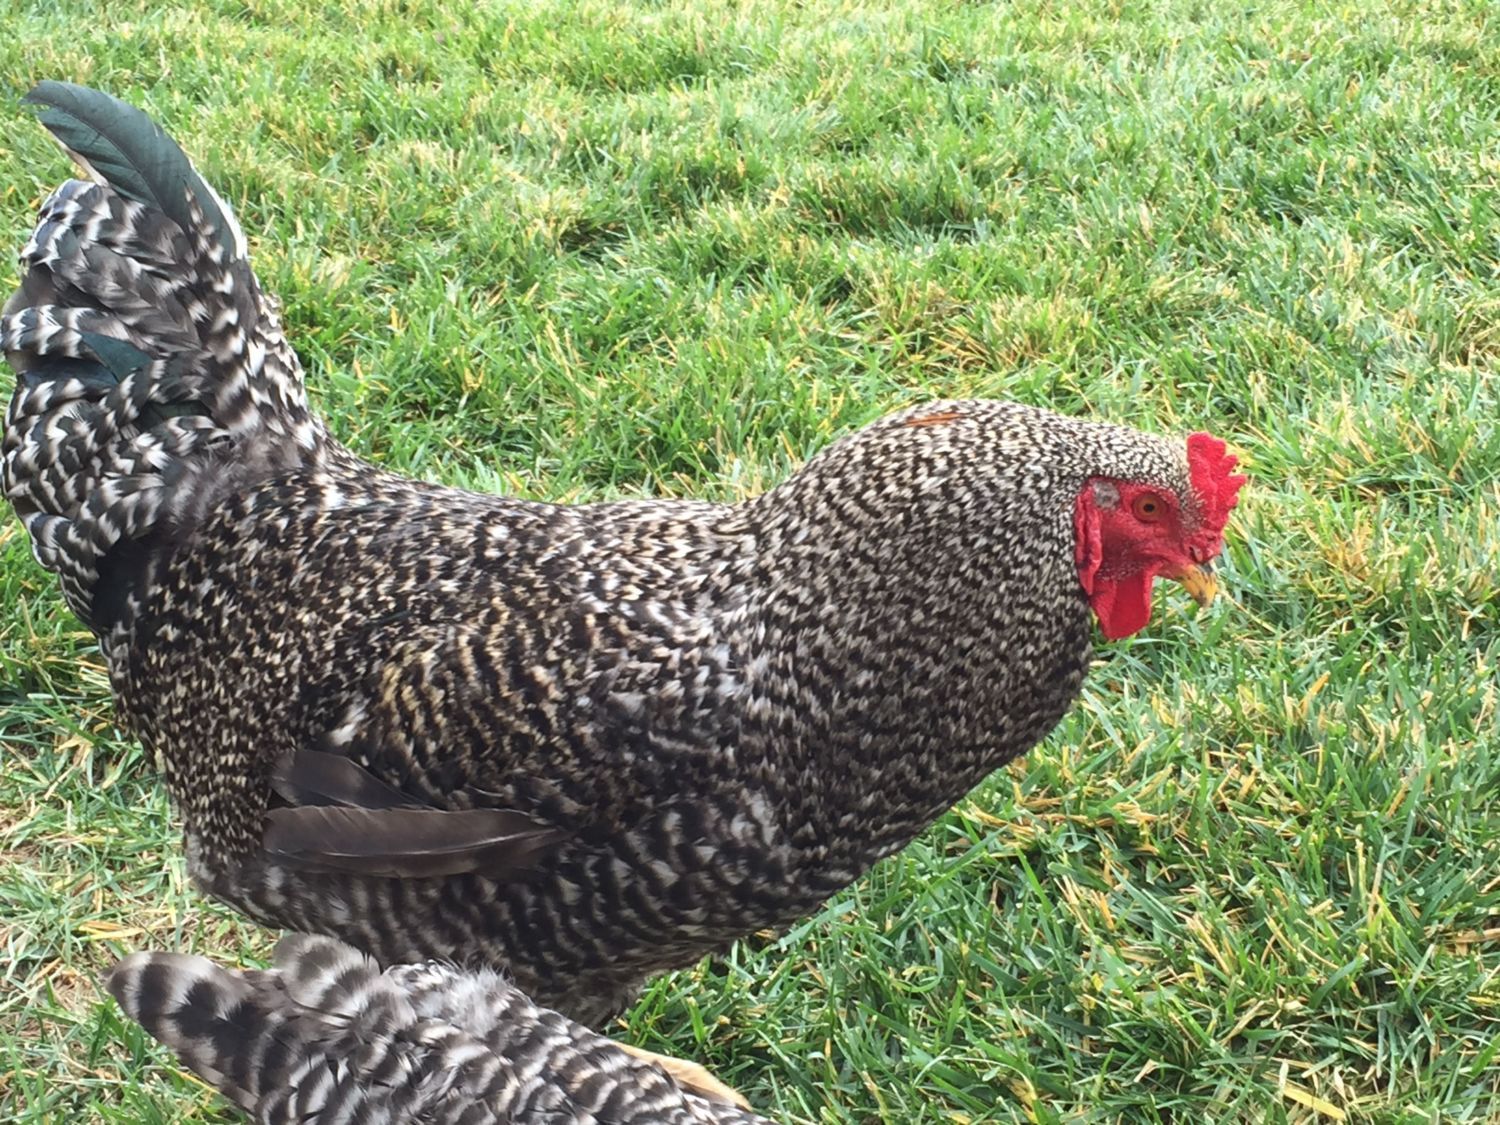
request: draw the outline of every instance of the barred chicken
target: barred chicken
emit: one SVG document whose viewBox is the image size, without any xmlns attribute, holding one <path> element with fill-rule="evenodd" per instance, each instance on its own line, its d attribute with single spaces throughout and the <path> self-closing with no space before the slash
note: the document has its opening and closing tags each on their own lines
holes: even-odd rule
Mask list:
<svg viewBox="0 0 1500 1125">
<path fill-rule="evenodd" d="M 136 953 L 113 968 L 106 985 L 128 1015 L 175 1052 L 188 1067 L 263 1125 L 771 1125 L 768 1121 L 723 1098 L 685 1088 L 656 1065 L 550 1011 L 538 1008 L 490 969 L 467 971 L 434 962 L 380 969 L 371 959 L 330 938 L 295 935 L 278 943 L 273 970 L 229 972 L 200 957 L 166 953 Z"/>
<path fill-rule="evenodd" d="M 1216 437 L 1163 437 L 1002 401 L 942 401 L 904 410 L 831 444 L 782 485 L 744 502 L 639 501 L 557 505 L 462 491 L 404 478 L 353 456 L 310 410 L 299 364 L 253 272 L 236 218 L 173 142 L 138 111 L 102 93 L 49 81 L 28 96 L 90 181 L 67 181 L 44 204 L 0 325 L 0 340 L 18 379 L 0 446 L 4 491 L 72 608 L 100 639 L 120 720 L 154 753 L 182 818 L 191 875 L 204 890 L 268 925 L 335 936 L 386 963 L 442 959 L 501 968 L 539 1003 L 594 1026 L 627 1003 L 648 975 L 687 964 L 751 931 L 783 929 L 910 841 L 982 779 L 1044 738 L 1076 698 L 1091 658 L 1092 620 L 1112 639 L 1147 625 L 1156 578 L 1176 579 L 1206 604 L 1227 518 L 1244 479 Z"/>
</svg>

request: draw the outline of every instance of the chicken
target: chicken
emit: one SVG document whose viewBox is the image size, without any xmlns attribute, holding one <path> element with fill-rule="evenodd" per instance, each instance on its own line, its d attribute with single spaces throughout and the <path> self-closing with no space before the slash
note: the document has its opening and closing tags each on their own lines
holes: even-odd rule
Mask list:
<svg viewBox="0 0 1500 1125">
<path fill-rule="evenodd" d="M 373 961 L 331 938 L 294 935 L 278 943 L 273 970 L 229 972 L 200 957 L 166 953 L 137 953 L 117 964 L 106 985 L 128 1015 L 176 1053 L 188 1067 L 263 1125 L 398 1125 L 771 1125 L 767 1120 L 723 1099 L 689 1091 L 652 1063 L 550 1011 L 536 1007 L 492 970 L 465 971 L 434 962 L 393 967 L 383 973 Z"/>
<path fill-rule="evenodd" d="M 1227 518 L 1244 479 L 1216 437 L 1168 438 L 1003 401 L 944 401 L 902 410 L 828 446 L 782 485 L 742 502 L 637 501 L 558 506 L 414 482 L 354 457 L 314 415 L 273 303 L 258 287 L 236 219 L 173 143 L 140 112 L 94 90 L 46 82 L 30 94 L 48 127 L 98 183 L 67 182 L 45 203 L 0 327 L 0 342 L 19 377 L 0 447 L 4 491 L 71 606 L 100 639 L 120 720 L 154 753 L 183 821 L 190 874 L 204 890 L 266 924 L 337 937 L 386 963 L 442 959 L 500 967 L 538 1002 L 594 1027 L 629 1002 L 648 975 L 687 964 L 749 932 L 784 929 L 916 836 L 983 778 L 1045 737 L 1075 700 L 1091 658 L 1091 616 L 1111 639 L 1146 626 L 1156 577 L 1177 579 L 1206 604 Z"/>
</svg>

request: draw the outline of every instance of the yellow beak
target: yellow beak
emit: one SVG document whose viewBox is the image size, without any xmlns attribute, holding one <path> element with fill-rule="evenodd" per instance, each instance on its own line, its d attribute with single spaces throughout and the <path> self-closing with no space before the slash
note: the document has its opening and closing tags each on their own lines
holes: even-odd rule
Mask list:
<svg viewBox="0 0 1500 1125">
<path fill-rule="evenodd" d="M 1200 607 L 1208 607 L 1216 597 L 1218 586 L 1217 579 L 1211 562 L 1195 565 L 1191 565 L 1172 577 L 1181 583 L 1190 595 Z"/>
</svg>

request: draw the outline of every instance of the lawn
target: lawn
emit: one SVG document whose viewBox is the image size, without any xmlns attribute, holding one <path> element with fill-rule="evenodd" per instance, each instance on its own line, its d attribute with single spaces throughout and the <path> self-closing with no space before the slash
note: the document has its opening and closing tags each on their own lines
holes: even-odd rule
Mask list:
<svg viewBox="0 0 1500 1125">
<path fill-rule="evenodd" d="M 660 980 L 616 1032 L 648 1047 L 700 1059 L 782 1122 L 1500 1121 L 1500 214 L 1500 21 L 1488 0 L 1330 2 L 834 0 L 315 3 L 307 0 L 0 0 L 0 241 L 17 246 L 67 165 L 16 99 L 43 76 L 94 83 L 149 107 L 236 208 L 334 431 L 365 456 L 427 478 L 551 500 L 653 495 L 736 498 L 772 484 L 833 437 L 911 400 L 960 394 L 1011 398 L 1162 430 L 1209 429 L 1229 438 L 1255 479 L 1231 526 L 1222 601 L 1205 615 L 1169 590 L 1145 634 L 1101 649 L 1082 703 L 1050 740 L 801 927 Z M 100 1000 L 97 974 L 126 950 L 163 946 L 256 962 L 271 939 L 191 891 L 169 806 L 140 747 L 114 730 L 101 659 L 8 515 L 0 527 L 0 1121 L 212 1122 L 234 1117 Z"/>
</svg>

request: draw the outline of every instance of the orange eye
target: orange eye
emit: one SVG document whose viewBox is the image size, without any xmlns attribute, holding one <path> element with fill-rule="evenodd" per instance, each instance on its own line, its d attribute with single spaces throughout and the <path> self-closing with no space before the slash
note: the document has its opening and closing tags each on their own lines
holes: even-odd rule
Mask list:
<svg viewBox="0 0 1500 1125">
<path fill-rule="evenodd" d="M 1142 494 L 1135 497 L 1132 503 L 1132 511 L 1136 518 L 1146 523 L 1158 522 L 1163 516 L 1165 512 L 1165 506 L 1160 498 L 1152 494 Z"/>
</svg>

